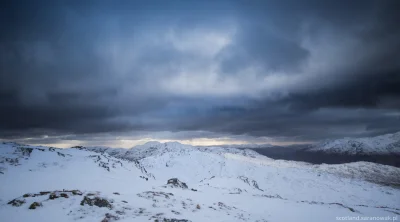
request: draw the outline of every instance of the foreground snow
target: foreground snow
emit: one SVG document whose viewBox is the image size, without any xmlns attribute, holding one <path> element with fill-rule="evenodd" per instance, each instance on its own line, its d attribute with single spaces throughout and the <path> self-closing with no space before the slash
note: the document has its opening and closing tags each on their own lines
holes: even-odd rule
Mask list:
<svg viewBox="0 0 400 222">
<path fill-rule="evenodd" d="M 393 220 L 400 214 L 400 168 L 364 162 L 336 165 L 315 165 L 290 161 L 276 161 L 260 155 L 252 151 L 224 148 L 200 148 L 174 143 L 156 143 L 152 142 L 130 150 L 99 148 L 84 148 L 60 149 L 24 146 L 12 143 L 2 144 L 0 148 L 0 212 L 3 221 L 23 222 L 28 221 L 153 221 L 180 221 L 175 219 L 194 221 L 334 221 L 348 217 L 387 217 Z M 28 209 L 34 201 L 38 203 L 37 209 Z M 170 178 L 177 178 L 176 183 L 166 184 Z"/>
</svg>

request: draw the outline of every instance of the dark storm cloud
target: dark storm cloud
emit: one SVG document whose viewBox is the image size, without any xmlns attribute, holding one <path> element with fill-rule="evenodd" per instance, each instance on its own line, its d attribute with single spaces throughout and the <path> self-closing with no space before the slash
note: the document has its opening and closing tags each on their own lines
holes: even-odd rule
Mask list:
<svg viewBox="0 0 400 222">
<path fill-rule="evenodd" d="M 263 66 L 263 68 L 267 70 L 272 69 L 285 70 L 289 70 L 294 67 L 298 66 L 301 61 L 306 59 L 308 55 L 308 51 L 295 42 L 286 39 L 266 29 L 261 25 L 256 26 L 249 23 L 247 27 L 242 27 L 238 32 L 238 36 L 234 39 L 235 43 L 234 45 L 228 47 L 221 52 L 221 67 L 224 73 L 231 75 L 250 66 L 257 65 Z"/>
<path fill-rule="evenodd" d="M 173 134 L 157 134 L 160 139 L 192 139 L 198 137 L 213 138 L 231 136 L 248 140 L 252 137 L 271 137 L 279 140 L 304 141 L 351 135 L 372 135 L 400 130 L 399 118 L 400 106 L 400 30 L 399 2 L 394 1 L 252 1 L 247 3 L 239 1 L 219 1 L 215 2 L 195 1 L 121 1 L 117 2 L 99 1 L 13 1 L 2 5 L 0 13 L 0 137 L 15 139 L 27 137 L 49 142 L 61 138 L 73 140 L 90 140 L 101 134 L 105 139 L 125 134 L 137 138 L 145 134 L 150 137 L 158 132 L 169 132 Z"/>
<path fill-rule="evenodd" d="M 360 108 L 387 108 L 400 109 L 400 104 L 399 100 L 400 92 L 400 76 L 397 70 L 393 70 L 391 71 L 387 71 L 377 72 L 372 74 L 363 76 L 363 78 L 358 78 L 354 79 L 348 78 L 345 83 L 341 83 L 340 88 L 329 88 L 311 93 L 301 93 L 290 95 L 282 101 L 289 104 L 294 110 L 303 109 L 317 109 L 321 107 L 337 107 Z"/>
</svg>

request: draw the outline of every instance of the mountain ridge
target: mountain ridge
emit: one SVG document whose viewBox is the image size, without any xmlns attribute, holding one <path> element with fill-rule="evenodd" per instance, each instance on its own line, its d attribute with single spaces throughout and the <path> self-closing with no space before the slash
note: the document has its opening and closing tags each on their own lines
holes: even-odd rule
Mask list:
<svg viewBox="0 0 400 222">
<path fill-rule="evenodd" d="M 400 132 L 396 132 L 398 133 L 386 134 L 373 137 L 355 138 L 347 138 L 332 140 L 326 140 L 317 144 L 311 146 L 308 151 L 318 152 L 318 151 L 330 153 L 341 153 L 353 155 L 359 155 L 382 154 L 395 154 L 400 155 Z"/>
</svg>

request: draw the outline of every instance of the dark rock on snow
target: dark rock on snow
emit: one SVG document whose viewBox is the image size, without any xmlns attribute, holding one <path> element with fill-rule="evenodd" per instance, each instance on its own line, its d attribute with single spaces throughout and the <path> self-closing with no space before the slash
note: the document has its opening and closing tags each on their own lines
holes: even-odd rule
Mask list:
<svg viewBox="0 0 400 222">
<path fill-rule="evenodd" d="M 53 200 L 59 197 L 60 196 L 58 196 L 54 193 L 53 193 L 49 195 L 49 199 L 52 200 Z"/>
<path fill-rule="evenodd" d="M 110 209 L 112 209 L 112 204 L 107 200 L 103 198 L 98 197 L 90 198 L 87 196 L 85 196 L 81 202 L 80 205 L 84 206 L 85 205 L 101 207 L 106 207 Z"/>
<path fill-rule="evenodd" d="M 114 221 L 119 219 L 119 217 L 111 214 L 110 213 L 106 213 L 105 216 L 105 218 L 100 222 L 109 222 Z"/>
<path fill-rule="evenodd" d="M 41 207 L 42 205 L 42 204 L 37 202 L 33 202 L 30 206 L 29 209 L 36 209 L 37 207 Z"/>
<path fill-rule="evenodd" d="M 9 202 L 7 203 L 13 206 L 18 207 L 22 205 L 26 202 L 25 199 L 14 199 Z"/>
<path fill-rule="evenodd" d="M 157 219 L 156 218 L 155 222 L 192 222 L 189 220 L 183 219 L 179 219 L 171 218 L 169 219 L 165 218 L 161 220 Z"/>
<path fill-rule="evenodd" d="M 189 187 L 186 185 L 187 184 L 181 181 L 176 178 L 172 178 L 167 181 L 167 185 L 170 185 L 174 187 L 177 187 L 181 188 L 186 189 Z"/>
</svg>

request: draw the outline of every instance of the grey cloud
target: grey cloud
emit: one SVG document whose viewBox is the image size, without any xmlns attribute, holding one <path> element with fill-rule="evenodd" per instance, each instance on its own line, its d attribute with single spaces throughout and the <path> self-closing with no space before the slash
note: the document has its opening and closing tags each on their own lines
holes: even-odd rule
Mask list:
<svg viewBox="0 0 400 222">
<path fill-rule="evenodd" d="M 306 49 L 302 48 L 299 42 L 295 42 L 284 36 L 279 36 L 278 33 L 274 33 L 268 29 L 265 25 L 259 25 L 257 26 L 249 24 L 250 27 L 241 27 L 238 34 L 234 39 L 232 44 L 221 52 L 221 67 L 222 71 L 228 74 L 232 74 L 241 69 L 244 69 L 253 66 L 263 66 L 265 70 L 287 70 L 291 71 L 298 66 L 306 59 L 309 53 Z"/>
<path fill-rule="evenodd" d="M 238 1 L 220 1 L 212 3 L 200 1 L 142 2 L 121 1 L 118 5 L 104 1 L 15 1 L 3 5 L 1 12 L 0 61 L 0 138 L 18 139 L 29 137 L 36 138 L 53 142 L 65 135 L 77 139 L 88 140 L 102 134 L 109 138 L 119 134 L 136 138 L 165 131 L 175 134 L 159 136 L 180 139 L 230 137 L 253 140 L 258 137 L 304 141 L 351 135 L 369 135 L 400 130 L 397 117 L 384 114 L 399 111 L 400 32 L 397 28 L 400 18 L 397 14 L 400 9 L 398 1 L 353 1 L 349 2 L 327 1 L 253 1 L 245 4 Z"/>
</svg>

